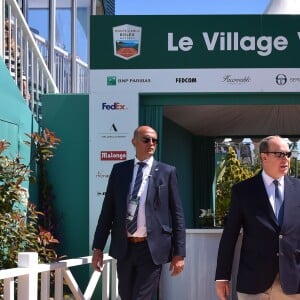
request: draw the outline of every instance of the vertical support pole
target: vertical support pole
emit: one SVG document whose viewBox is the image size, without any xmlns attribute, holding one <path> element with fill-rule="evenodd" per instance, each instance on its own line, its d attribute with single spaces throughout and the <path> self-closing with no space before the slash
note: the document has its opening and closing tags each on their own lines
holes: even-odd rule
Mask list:
<svg viewBox="0 0 300 300">
<path fill-rule="evenodd" d="M 4 27 L 5 21 L 5 1 L 1 1 L 3 2 L 0 5 L 0 56 L 4 58 L 5 54 L 4 47 L 5 40 L 4 42 L 4 35 L 5 25 Z"/>
<path fill-rule="evenodd" d="M 57 77 L 55 67 L 55 62 L 54 51 L 56 43 L 56 0 L 49 0 L 49 50 L 48 48 L 49 57 L 48 64 L 50 72 L 55 81 L 57 82 Z"/>
<path fill-rule="evenodd" d="M 63 299 L 63 270 L 60 268 L 55 270 L 55 299 Z"/>
<path fill-rule="evenodd" d="M 33 300 L 38 299 L 38 272 L 37 268 L 38 264 L 38 254 L 34 252 L 20 252 L 18 255 L 18 267 L 21 268 L 27 268 L 28 270 L 28 274 L 26 275 L 19 276 L 18 281 L 18 299 L 27 300 Z"/>
<path fill-rule="evenodd" d="M 72 2 L 71 13 L 71 18 L 72 22 L 71 27 L 71 92 L 76 94 L 77 90 L 77 81 L 78 71 L 76 66 L 77 48 L 77 25 L 76 27 L 77 19 L 77 0 L 73 0 Z"/>
<path fill-rule="evenodd" d="M 46 271 L 48 272 L 42 272 L 41 275 L 41 288 L 40 299 L 43 300 L 48 300 L 50 295 L 50 271 Z"/>
<path fill-rule="evenodd" d="M 102 273 L 102 300 L 109 300 L 110 298 L 110 262 L 108 261 L 104 263 L 104 267 Z"/>
<path fill-rule="evenodd" d="M 119 298 L 118 289 L 118 285 L 117 268 L 117 262 L 114 258 L 111 263 L 111 290 L 112 288 L 111 295 L 111 299 L 114 300 L 118 300 Z"/>
<path fill-rule="evenodd" d="M 4 300 L 14 300 L 14 293 L 15 287 L 14 278 L 12 277 L 13 278 L 8 278 L 4 279 Z"/>
<path fill-rule="evenodd" d="M 295 178 L 298 178 L 298 147 L 297 142 L 293 142 L 293 143 L 290 150 L 291 150 L 291 158 L 295 159 L 294 160 L 294 174 L 293 174 Z M 292 159 L 291 161 L 293 161 Z M 292 171 L 291 169 L 290 171 Z"/>
</svg>

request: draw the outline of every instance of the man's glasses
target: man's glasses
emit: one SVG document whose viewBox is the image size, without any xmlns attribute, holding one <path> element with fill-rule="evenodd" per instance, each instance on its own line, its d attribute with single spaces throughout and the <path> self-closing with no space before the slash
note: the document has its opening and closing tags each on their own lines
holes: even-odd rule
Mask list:
<svg viewBox="0 0 300 300">
<path fill-rule="evenodd" d="M 145 138 L 140 138 L 140 139 L 143 143 L 148 144 L 150 142 L 154 143 L 152 144 L 157 144 L 158 143 L 158 139 L 154 138 L 144 137 Z"/>
<path fill-rule="evenodd" d="M 292 153 L 290 152 L 262 152 L 265 153 L 269 154 L 274 154 L 275 157 L 279 158 L 283 158 L 285 157 L 290 158 Z"/>
</svg>

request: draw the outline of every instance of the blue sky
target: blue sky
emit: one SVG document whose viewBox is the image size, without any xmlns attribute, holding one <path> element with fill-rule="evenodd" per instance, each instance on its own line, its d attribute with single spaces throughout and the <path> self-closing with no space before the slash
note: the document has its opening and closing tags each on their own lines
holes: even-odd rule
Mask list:
<svg viewBox="0 0 300 300">
<path fill-rule="evenodd" d="M 138 15 L 145 14 L 143 15 L 156 14 L 177 14 L 175 15 L 190 14 L 262 14 L 265 10 L 271 0 L 115 0 L 116 15 Z"/>
</svg>

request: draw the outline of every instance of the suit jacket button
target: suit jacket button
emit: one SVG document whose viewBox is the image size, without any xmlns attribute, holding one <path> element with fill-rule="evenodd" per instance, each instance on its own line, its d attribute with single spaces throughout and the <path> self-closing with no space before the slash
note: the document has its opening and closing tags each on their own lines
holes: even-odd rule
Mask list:
<svg viewBox="0 0 300 300">
<path fill-rule="evenodd" d="M 283 239 L 283 235 L 279 235 L 279 239 Z"/>
</svg>

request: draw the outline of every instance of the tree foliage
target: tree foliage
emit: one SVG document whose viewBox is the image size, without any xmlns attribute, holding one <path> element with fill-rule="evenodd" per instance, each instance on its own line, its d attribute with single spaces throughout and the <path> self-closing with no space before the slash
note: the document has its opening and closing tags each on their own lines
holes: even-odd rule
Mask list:
<svg viewBox="0 0 300 300">
<path fill-rule="evenodd" d="M 228 151 L 221 163 L 217 179 L 216 194 L 216 211 L 215 216 L 217 225 L 223 225 L 224 220 L 228 212 L 231 196 L 231 189 L 234 184 L 251 177 L 254 176 L 257 171 L 261 166 L 255 163 L 255 167 L 251 167 L 246 164 L 243 164 L 237 157 L 237 155 L 233 147 L 229 146 Z"/>
<path fill-rule="evenodd" d="M 26 181 L 30 180 L 33 176 L 29 165 L 22 164 L 20 157 L 12 158 L 5 155 L 5 150 L 9 148 L 10 143 L 6 141 L 0 141 L 0 269 L 4 269 L 16 267 L 18 252 L 30 251 L 39 253 L 39 262 L 49 263 L 57 261 L 58 257 L 54 247 L 59 241 L 53 236 L 52 232 L 42 226 L 40 220 L 45 219 L 45 214 L 37 209 L 35 205 L 31 203 L 28 191 L 24 186 Z M 49 159 L 54 155 L 53 151 L 60 141 L 55 135 L 46 128 L 40 136 L 37 132 L 27 136 L 32 140 L 26 143 L 29 144 L 34 143 L 35 147 L 35 151 L 32 157 L 35 162 L 38 163 Z"/>
</svg>

